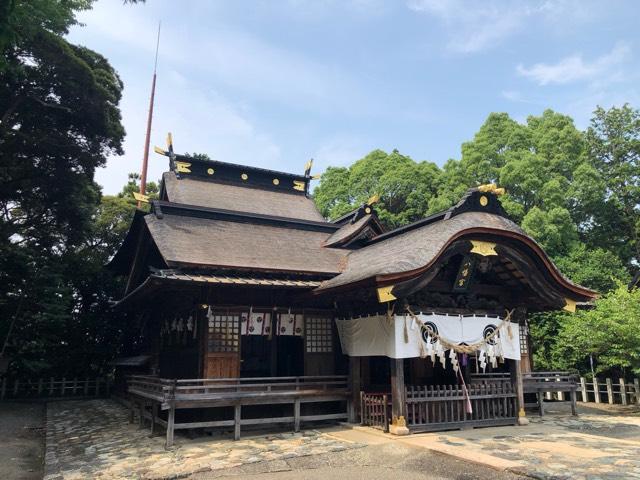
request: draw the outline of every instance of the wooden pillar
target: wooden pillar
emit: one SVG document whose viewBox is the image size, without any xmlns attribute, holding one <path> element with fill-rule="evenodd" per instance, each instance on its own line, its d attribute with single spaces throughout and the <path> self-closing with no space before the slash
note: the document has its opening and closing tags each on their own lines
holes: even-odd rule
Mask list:
<svg viewBox="0 0 640 480">
<path fill-rule="evenodd" d="M 351 398 L 349 402 L 349 408 L 348 410 L 350 423 L 357 423 L 359 418 L 361 382 L 361 361 L 360 357 L 349 357 L 349 382 L 351 393 Z"/>
<path fill-rule="evenodd" d="M 626 390 L 625 379 L 624 378 L 620 378 L 619 380 L 620 384 L 620 390 L 622 405 L 627 405 L 627 395 Z"/>
<path fill-rule="evenodd" d="M 527 418 L 526 419 L 524 396 L 523 377 L 521 369 L 521 364 L 520 360 L 514 360 L 514 364 L 516 380 L 516 388 L 518 408 L 518 425 L 527 425 L 529 422 Z M 540 407 L 542 410 L 542 400 L 540 397 Z"/>
<path fill-rule="evenodd" d="M 640 406 L 640 380 L 637 378 L 635 378 L 634 381 L 634 387 L 636 404 Z"/>
<path fill-rule="evenodd" d="M 175 411 L 175 408 L 172 404 L 168 411 L 167 423 L 166 436 L 166 441 L 165 448 L 168 449 L 173 446 L 174 436 Z"/>
<path fill-rule="evenodd" d="M 613 404 L 614 402 L 613 389 L 612 382 L 611 378 L 606 378 L 606 385 L 608 401 L 609 404 Z"/>
<path fill-rule="evenodd" d="M 238 404 L 234 406 L 234 440 L 240 440 L 241 430 L 241 406 L 242 405 Z"/>
<path fill-rule="evenodd" d="M 571 389 L 570 395 L 571 403 L 572 416 L 577 416 L 577 393 L 576 389 Z"/>
<path fill-rule="evenodd" d="M 409 431 L 406 425 L 406 393 L 404 375 L 404 359 L 397 359 L 391 358 L 390 361 L 391 370 L 390 374 L 392 402 L 392 423 L 390 427 L 390 433 L 398 435 L 407 435 Z"/>
<path fill-rule="evenodd" d="M 139 428 L 143 429 L 144 425 L 144 416 L 145 408 L 146 404 L 145 401 L 140 401 L 139 406 Z"/>
<path fill-rule="evenodd" d="M 594 397 L 595 403 L 601 403 L 599 384 L 597 377 L 594 377 L 593 380 Z"/>
<path fill-rule="evenodd" d="M 299 432 L 300 430 L 300 416 L 301 404 L 300 399 L 296 399 L 294 403 L 294 432 Z"/>
<path fill-rule="evenodd" d="M 156 421 L 158 414 L 158 404 L 154 402 L 152 405 L 151 414 L 151 419 L 150 436 L 152 437 L 154 434 L 155 427 Z"/>
<path fill-rule="evenodd" d="M 584 377 L 580 377 L 581 388 L 582 396 L 582 401 L 585 403 L 589 402 L 588 401 L 588 395 L 587 391 L 586 380 Z"/>
</svg>

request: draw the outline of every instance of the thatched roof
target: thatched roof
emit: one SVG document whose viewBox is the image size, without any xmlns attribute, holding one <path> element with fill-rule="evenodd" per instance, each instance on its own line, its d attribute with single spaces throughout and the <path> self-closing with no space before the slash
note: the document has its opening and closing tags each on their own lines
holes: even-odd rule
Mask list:
<svg viewBox="0 0 640 480">
<path fill-rule="evenodd" d="M 311 199 L 299 192 L 292 191 L 288 192 L 270 190 L 249 185 L 242 185 L 227 183 L 220 183 L 199 177 L 192 177 L 184 176 L 177 178 L 175 172 L 164 172 L 163 179 L 167 200 L 174 203 L 261 214 L 317 221 L 325 221 Z"/>
<path fill-rule="evenodd" d="M 146 215 L 145 221 L 153 240 L 166 264 L 170 267 L 187 267 L 201 269 L 224 268 L 238 270 L 289 271 L 298 273 L 335 274 L 340 271 L 340 264 L 346 252 L 338 249 L 324 248 L 323 244 L 330 235 L 330 232 L 291 228 L 280 224 L 260 224 L 162 213 L 162 218 L 152 215 Z"/>
<path fill-rule="evenodd" d="M 382 232 L 382 228 L 379 223 L 375 214 L 367 214 L 352 223 L 348 222 L 344 223 L 341 228 L 330 236 L 324 244 L 328 247 L 348 246 L 354 241 L 359 239 L 366 240 L 371 239 Z"/>
<path fill-rule="evenodd" d="M 509 219 L 499 216 L 482 212 L 467 212 L 446 220 L 440 220 L 372 244 L 351 252 L 347 257 L 347 264 L 344 272 L 322 284 L 319 290 L 332 288 L 356 282 L 379 275 L 406 272 L 422 267 L 430 263 L 447 244 L 465 230 L 476 227 L 487 227 L 502 231 L 514 232 L 523 235 L 524 233 L 520 227 Z"/>
</svg>

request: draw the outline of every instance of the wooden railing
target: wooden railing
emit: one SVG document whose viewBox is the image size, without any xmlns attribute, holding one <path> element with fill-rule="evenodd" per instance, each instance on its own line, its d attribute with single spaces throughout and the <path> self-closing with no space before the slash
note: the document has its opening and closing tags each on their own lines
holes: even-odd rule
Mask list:
<svg viewBox="0 0 640 480">
<path fill-rule="evenodd" d="M 227 394 L 256 393 L 310 391 L 331 391 L 348 389 L 347 376 L 338 375 L 334 376 L 266 377 L 205 379 L 168 379 L 151 376 L 132 375 L 127 378 L 129 392 L 148 396 L 154 398 L 169 400 L 190 400 L 207 399 L 234 396 Z"/>
<path fill-rule="evenodd" d="M 504 382 L 512 383 L 511 373 L 497 372 L 493 373 L 470 373 L 470 384 L 492 384 Z"/>
<path fill-rule="evenodd" d="M 517 403 L 515 390 L 511 382 L 499 382 L 491 384 L 472 384 L 467 387 L 467 392 L 460 385 L 428 386 L 411 386 L 406 388 L 407 425 L 412 432 L 442 430 L 466 427 L 515 424 L 517 417 Z M 468 399 L 471 403 L 472 411 L 468 412 L 466 406 Z"/>
<path fill-rule="evenodd" d="M 109 396 L 111 389 L 111 380 L 108 378 L 78 378 L 68 379 L 64 378 L 60 379 L 50 378 L 28 379 L 9 379 L 5 377 L 0 380 L 0 400 L 31 398 L 38 399 L 36 398 L 83 397 L 98 397 Z"/>
<path fill-rule="evenodd" d="M 580 377 L 580 387 L 582 402 L 608 403 L 612 404 L 616 403 L 624 405 L 635 404 L 640 406 L 640 381 L 637 377 L 631 381 L 626 381 L 623 377 L 614 381 L 610 378 L 606 378 L 604 382 L 600 379 L 596 378 L 589 382 L 585 377 Z"/>
<path fill-rule="evenodd" d="M 391 395 L 388 393 L 374 393 L 360 392 L 361 402 L 361 424 L 363 425 L 381 429 L 385 432 L 389 432 L 389 423 L 391 403 Z"/>
<path fill-rule="evenodd" d="M 240 438 L 241 425 L 261 425 L 281 423 L 293 423 L 295 431 L 299 431 L 301 422 L 348 419 L 350 395 L 347 376 L 258 377 L 251 378 L 199 379 L 168 379 L 140 375 L 127 377 L 128 387 L 131 403 L 131 422 L 134 418 L 134 411 L 138 409 L 138 418 L 142 426 L 146 418 L 150 420 L 152 433 L 156 424 L 166 427 L 167 447 L 173 445 L 174 431 L 180 429 L 233 427 L 235 440 Z M 186 421 L 176 422 L 176 411 L 181 409 L 212 408 L 233 406 L 233 419 L 225 419 L 206 421 Z M 293 415 L 255 418 L 242 418 L 242 407 L 254 405 L 288 405 L 293 407 Z M 324 403 L 324 404 L 337 403 L 342 406 L 340 411 L 319 413 L 302 411 L 302 404 Z M 158 410 L 167 410 L 167 419 L 160 418 Z"/>
</svg>

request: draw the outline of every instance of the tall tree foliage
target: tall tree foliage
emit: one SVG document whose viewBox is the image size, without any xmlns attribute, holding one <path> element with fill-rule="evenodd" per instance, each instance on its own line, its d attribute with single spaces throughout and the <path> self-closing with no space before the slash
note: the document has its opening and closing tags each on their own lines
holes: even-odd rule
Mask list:
<svg viewBox="0 0 640 480">
<path fill-rule="evenodd" d="M 640 111 L 625 105 L 619 108 L 612 108 L 608 110 L 597 108 L 586 134 L 586 139 L 590 164 L 599 175 L 592 192 L 594 207 L 588 210 L 588 220 L 593 224 L 590 241 L 599 245 L 614 249 L 625 265 L 640 264 Z"/>
<path fill-rule="evenodd" d="M 122 153 L 121 145 L 124 135 L 118 105 L 123 84 L 106 59 L 94 51 L 69 43 L 64 37 L 70 27 L 76 24 L 76 12 L 90 8 L 91 0 L 11 0 L 2 2 L 0 20 L 0 334 L 6 334 L 10 320 L 16 318 L 15 334 L 6 353 L 23 359 L 20 368 L 27 370 L 42 370 L 47 362 L 56 362 L 74 330 L 69 328 L 74 317 L 78 293 L 74 275 L 85 263 L 73 260 L 83 249 L 94 228 L 95 210 L 100 201 L 100 188 L 94 181 L 95 169 L 104 165 L 108 155 Z"/>
<path fill-rule="evenodd" d="M 375 195 L 380 195 L 380 200 L 376 207 L 382 222 L 391 227 L 398 226 L 419 219 L 429 207 L 429 202 L 437 190 L 439 178 L 439 169 L 435 164 L 427 162 L 417 163 L 407 156 L 401 154 L 396 150 L 388 154 L 381 150 L 374 150 L 366 156 L 347 168 L 330 168 L 322 175 L 320 185 L 314 190 L 314 198 L 321 212 L 329 218 L 336 218 L 354 209 Z"/>
</svg>

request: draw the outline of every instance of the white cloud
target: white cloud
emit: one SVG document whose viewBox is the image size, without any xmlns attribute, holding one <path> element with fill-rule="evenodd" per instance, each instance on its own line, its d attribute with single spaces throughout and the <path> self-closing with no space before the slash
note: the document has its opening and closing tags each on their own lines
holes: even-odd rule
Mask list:
<svg viewBox="0 0 640 480">
<path fill-rule="evenodd" d="M 575 0 L 541 0 L 529 2 L 503 1 L 490 0 L 471 2 L 463 0 L 408 0 L 407 6 L 411 10 L 434 17 L 443 22 L 449 36 L 448 49 L 456 53 L 474 53 L 486 50 L 494 46 L 523 29 L 531 21 L 535 18 L 551 24 L 557 22 L 558 18 L 563 18 L 566 27 L 566 13 L 571 12 L 571 22 L 582 22 L 590 19 L 591 15 L 585 5 Z"/>
<path fill-rule="evenodd" d="M 631 55 L 631 49 L 629 45 L 623 42 L 618 42 L 610 52 L 591 61 L 585 61 L 580 53 L 562 59 L 554 64 L 537 63 L 528 68 L 519 64 L 516 69 L 518 74 L 534 81 L 540 85 L 557 84 L 565 84 L 578 81 L 592 80 L 605 75 L 619 77 L 619 72 L 611 71 L 627 60 Z"/>
<path fill-rule="evenodd" d="M 525 96 L 522 92 L 514 90 L 505 90 L 501 92 L 501 96 L 507 100 L 514 102 L 520 103 L 533 104 L 537 104 L 538 102 L 532 100 Z"/>
<path fill-rule="evenodd" d="M 177 152 L 206 153 L 214 159 L 243 164 L 272 168 L 282 168 L 281 146 L 253 120 L 252 112 L 243 105 L 232 101 L 206 86 L 179 75 L 170 74 L 160 80 L 158 85 L 151 140 L 152 145 L 164 146 L 165 134 L 171 130 Z M 104 193 L 113 194 L 120 190 L 125 183 L 128 172 L 139 171 L 143 148 L 149 85 L 144 82 L 138 84 L 129 84 L 121 104 L 123 116 L 127 123 L 127 135 L 124 145 L 125 155 L 109 158 L 107 168 L 96 172 L 96 179 L 104 188 Z M 152 152 L 150 156 L 148 178 L 151 182 L 159 179 L 163 171 L 167 170 L 166 158 L 158 156 Z M 182 108 L 186 104 L 190 105 L 188 109 Z"/>
<path fill-rule="evenodd" d="M 357 136 L 341 135 L 336 136 L 323 140 L 313 155 L 314 161 L 314 172 L 321 173 L 325 171 L 328 167 L 344 167 L 348 166 L 357 160 L 363 157 L 374 148 L 371 143 Z"/>
<path fill-rule="evenodd" d="M 312 59 L 300 52 L 271 43 L 247 31 L 232 28 L 227 25 L 208 19 L 207 28 L 193 28 L 165 22 L 162 27 L 159 64 L 160 71 L 168 65 L 173 69 L 200 75 L 207 75 L 211 82 L 217 82 L 235 90 L 263 100 L 272 101 L 299 109 L 326 113 L 334 111 L 363 113 L 363 109 L 367 109 L 371 99 L 365 97 L 357 78 L 335 65 Z M 151 55 L 155 48 L 157 21 L 144 10 L 131 8 L 123 15 L 123 6 L 117 2 L 98 2 L 92 11 L 82 14 L 80 20 L 90 26 L 92 36 L 100 35 L 104 41 L 116 42 L 123 48 L 146 51 Z M 72 32 L 81 36 L 82 29 Z"/>
</svg>

